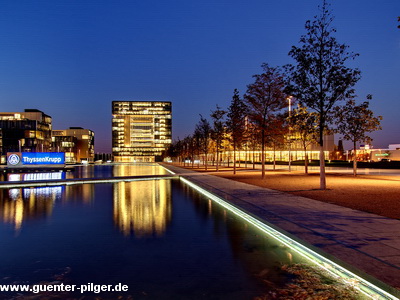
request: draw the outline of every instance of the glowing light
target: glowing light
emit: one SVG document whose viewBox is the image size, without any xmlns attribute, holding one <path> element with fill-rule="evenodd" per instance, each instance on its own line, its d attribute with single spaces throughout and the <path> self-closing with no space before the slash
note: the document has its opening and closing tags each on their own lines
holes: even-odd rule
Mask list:
<svg viewBox="0 0 400 300">
<path fill-rule="evenodd" d="M 181 181 L 182 181 L 194 189 L 222 206 L 243 219 L 250 223 L 254 226 L 285 245 L 303 257 L 318 265 L 321 268 L 327 271 L 336 278 L 341 278 L 348 282 L 352 286 L 366 296 L 372 299 L 376 299 L 381 297 L 384 299 L 400 300 L 399 299 L 373 284 L 353 273 L 343 267 L 321 255 L 303 245 L 257 219 L 249 215 L 240 209 L 186 179 L 180 176 Z"/>
<path fill-rule="evenodd" d="M 129 235 L 133 234 L 137 237 L 144 237 L 153 235 L 162 236 L 166 230 L 168 224 L 171 219 L 172 211 L 170 197 L 171 189 L 169 181 L 161 180 L 154 180 L 150 181 L 145 181 L 134 183 L 136 184 L 121 182 L 117 183 L 114 187 L 113 208 L 114 221 L 124 235 Z"/>
<path fill-rule="evenodd" d="M 21 178 L 20 174 L 9 174 L 8 179 L 8 181 L 20 181 L 21 179 Z"/>
</svg>

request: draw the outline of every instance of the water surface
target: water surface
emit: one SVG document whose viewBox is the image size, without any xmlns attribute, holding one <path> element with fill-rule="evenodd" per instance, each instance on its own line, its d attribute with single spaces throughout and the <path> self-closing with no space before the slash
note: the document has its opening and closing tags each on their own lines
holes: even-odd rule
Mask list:
<svg viewBox="0 0 400 300">
<path fill-rule="evenodd" d="M 0 284 L 17 284 L 60 283 L 82 285 L 89 283 L 100 284 L 125 284 L 130 288 L 126 293 L 85 293 L 85 299 L 115 299 L 119 296 L 136 299 L 250 299 L 268 292 L 268 287 L 282 284 L 287 280 L 280 267 L 284 264 L 300 261 L 290 250 L 271 239 L 179 181 L 162 179 L 108 184 L 86 184 L 67 186 L 0 190 L 0 233 L 1 247 Z M 86 177 L 147 175 L 152 173 L 165 174 L 165 170 L 160 167 L 136 167 L 119 165 L 115 167 L 108 166 L 84 168 L 72 175 Z M 51 294 L 63 298 L 70 297 L 78 299 L 82 296 L 78 293 L 63 295 Z M 10 294 L 4 294 L 0 297 L 7 298 Z"/>
</svg>

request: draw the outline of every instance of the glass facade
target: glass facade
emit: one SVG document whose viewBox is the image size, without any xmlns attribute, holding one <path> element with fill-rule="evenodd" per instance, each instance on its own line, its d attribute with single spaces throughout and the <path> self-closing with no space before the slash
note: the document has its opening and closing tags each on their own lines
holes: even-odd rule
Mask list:
<svg viewBox="0 0 400 300">
<path fill-rule="evenodd" d="M 153 162 L 161 159 L 163 152 L 168 148 L 172 141 L 172 106 L 171 102 L 145 101 L 112 101 L 112 149 L 115 162 Z"/>
<path fill-rule="evenodd" d="M 4 112 L 0 113 L 0 135 L 1 139 L 0 143 L 1 147 L 1 155 L 4 156 L 9 152 L 47 152 L 50 150 L 51 142 L 52 118 L 41 111 L 36 109 L 25 109 L 25 112 L 9 112 L 11 113 Z"/>
<path fill-rule="evenodd" d="M 52 130 L 52 147 L 53 151 L 66 153 L 66 163 L 80 163 L 85 161 L 89 163 L 94 162 L 94 132 L 89 129 L 85 129 L 81 127 L 70 127 L 69 129 L 63 130 Z"/>
</svg>

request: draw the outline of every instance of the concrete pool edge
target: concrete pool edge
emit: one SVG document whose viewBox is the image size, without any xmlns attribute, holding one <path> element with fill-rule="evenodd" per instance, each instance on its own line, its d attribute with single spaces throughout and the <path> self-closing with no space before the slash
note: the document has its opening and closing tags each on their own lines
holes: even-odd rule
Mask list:
<svg viewBox="0 0 400 300">
<path fill-rule="evenodd" d="M 39 187 L 47 187 L 54 186 L 67 185 L 99 183 L 111 183 L 123 181 L 129 182 L 130 181 L 147 180 L 164 179 L 168 179 L 177 178 L 177 176 L 171 175 L 140 175 L 138 176 L 125 176 L 109 178 L 77 178 L 71 179 L 49 180 L 21 181 L 0 182 L 0 189 L 18 188 Z"/>
<path fill-rule="evenodd" d="M 400 270 L 397 265 L 393 265 L 369 254 L 361 251 L 355 246 L 344 243 L 337 238 L 328 234 L 321 234 L 313 228 L 308 228 L 309 224 L 303 220 L 290 219 L 291 214 L 285 216 L 283 211 L 290 209 L 290 203 L 279 207 L 278 203 L 290 199 L 289 203 L 297 200 L 305 202 L 310 201 L 314 203 L 316 201 L 307 198 L 299 197 L 272 190 L 260 188 L 210 175 L 189 170 L 166 164 L 161 164 L 166 168 L 196 185 L 213 195 L 218 197 L 249 215 L 271 227 L 273 229 L 301 244 L 316 253 L 337 264 L 346 270 L 362 278 L 367 282 L 372 282 L 372 289 L 378 288 L 390 293 L 385 296 L 385 292 L 381 294 L 380 299 L 398 299 L 400 292 L 397 288 L 400 276 Z M 272 204 L 264 200 L 269 197 L 273 199 Z M 260 199 L 264 202 L 260 205 Z M 348 213 L 348 209 L 346 209 L 345 213 Z M 370 216 L 371 214 L 364 213 Z"/>
</svg>

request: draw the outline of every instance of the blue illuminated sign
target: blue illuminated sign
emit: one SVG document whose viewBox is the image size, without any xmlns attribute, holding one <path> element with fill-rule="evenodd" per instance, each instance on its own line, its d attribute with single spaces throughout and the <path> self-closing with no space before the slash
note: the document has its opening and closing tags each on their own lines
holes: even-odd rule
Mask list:
<svg viewBox="0 0 400 300">
<path fill-rule="evenodd" d="M 7 162 L 8 167 L 34 166 L 41 165 L 65 165 L 65 153 L 59 152 L 23 152 L 21 153 L 8 153 Z"/>
<path fill-rule="evenodd" d="M 35 153 L 27 152 L 22 152 L 22 154 L 21 161 L 23 165 L 45 165 L 49 164 L 54 165 L 65 164 L 65 153 L 53 152 L 33 152 Z"/>
</svg>

